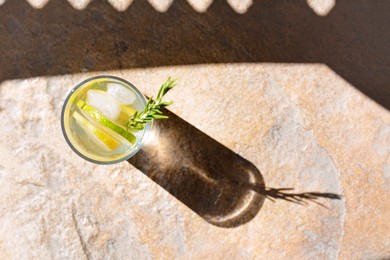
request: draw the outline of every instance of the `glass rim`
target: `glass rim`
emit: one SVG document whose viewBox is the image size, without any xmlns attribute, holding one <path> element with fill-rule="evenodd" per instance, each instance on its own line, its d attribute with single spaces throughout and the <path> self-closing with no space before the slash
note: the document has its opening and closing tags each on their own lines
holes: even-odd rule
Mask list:
<svg viewBox="0 0 390 260">
<path fill-rule="evenodd" d="M 133 84 L 122 78 L 116 76 L 108 75 L 97 75 L 99 76 L 94 76 L 86 79 L 77 84 L 75 87 L 71 89 L 63 103 L 61 114 L 61 129 L 64 137 L 66 141 L 72 150 L 79 156 L 84 159 L 88 161 L 97 164 L 106 165 L 115 164 L 127 160 L 133 156 L 141 149 L 146 138 L 147 134 L 150 130 L 152 122 L 148 122 L 145 126 L 143 131 L 144 131 L 141 137 L 139 142 L 137 142 L 133 145 L 134 149 L 130 153 L 123 157 L 110 161 L 101 161 L 90 158 L 85 155 L 78 150 L 72 143 L 69 139 L 68 135 L 66 131 L 64 122 L 65 116 L 65 112 L 69 99 L 74 95 L 75 91 L 87 83 L 94 80 L 99 79 L 111 79 L 119 81 L 127 85 L 132 88 L 141 99 L 142 104 L 146 107 L 147 101 L 145 97 Z"/>
</svg>

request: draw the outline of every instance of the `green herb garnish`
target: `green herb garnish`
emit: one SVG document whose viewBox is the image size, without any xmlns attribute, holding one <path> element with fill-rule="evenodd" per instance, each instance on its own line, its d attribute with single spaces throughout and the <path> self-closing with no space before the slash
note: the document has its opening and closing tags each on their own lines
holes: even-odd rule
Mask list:
<svg viewBox="0 0 390 260">
<path fill-rule="evenodd" d="M 135 131 L 142 130 L 147 122 L 151 122 L 154 119 L 166 119 L 169 117 L 164 115 L 161 109 L 172 104 L 174 102 L 163 102 L 162 99 L 165 94 L 171 89 L 176 86 L 175 79 L 171 79 L 171 77 L 168 77 L 167 81 L 161 86 L 159 90 L 155 101 L 153 97 L 149 98 L 149 99 L 143 111 L 142 112 L 136 111 L 129 120 L 126 125 L 128 130 Z"/>
</svg>

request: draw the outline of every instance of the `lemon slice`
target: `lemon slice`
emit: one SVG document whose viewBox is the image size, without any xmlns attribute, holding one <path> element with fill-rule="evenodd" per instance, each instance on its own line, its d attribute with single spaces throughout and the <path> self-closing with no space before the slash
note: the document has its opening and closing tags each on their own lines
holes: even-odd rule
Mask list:
<svg viewBox="0 0 390 260">
<path fill-rule="evenodd" d="M 116 121 L 119 124 L 124 125 L 128 122 L 131 117 L 136 111 L 135 109 L 130 106 L 125 105 L 121 105 L 121 110 L 119 115 Z"/>
<path fill-rule="evenodd" d="M 92 124 L 79 113 L 76 110 L 73 114 L 73 116 L 77 123 L 81 126 L 88 132 L 89 132 L 91 137 L 95 137 L 95 141 L 103 146 L 107 149 L 111 151 L 118 147 L 120 143 L 109 135 L 109 134 L 102 130 L 96 127 Z"/>
<path fill-rule="evenodd" d="M 101 113 L 94 108 L 83 101 L 79 100 L 76 105 L 81 109 L 86 112 L 94 119 L 103 125 L 117 133 L 123 137 L 128 141 L 133 144 L 135 143 L 136 139 L 136 137 L 130 132 L 126 130 L 120 126 L 116 124 L 109 119 L 107 118 Z"/>
</svg>

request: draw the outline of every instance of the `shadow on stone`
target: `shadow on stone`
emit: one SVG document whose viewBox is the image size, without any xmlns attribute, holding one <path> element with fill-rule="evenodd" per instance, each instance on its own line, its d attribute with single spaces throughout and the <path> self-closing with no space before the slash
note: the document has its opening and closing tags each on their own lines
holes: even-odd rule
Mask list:
<svg viewBox="0 0 390 260">
<path fill-rule="evenodd" d="M 229 5 L 226 0 L 215 0 L 204 14 L 196 12 L 186 0 L 175 0 L 166 13 L 157 12 L 146 0 L 135 0 L 125 12 L 118 12 L 105 0 L 92 0 L 84 10 L 76 10 L 65 0 L 50 0 L 43 9 L 34 9 L 24 0 L 9 0 L 0 6 L 0 81 L 37 76 L 76 73 L 87 71 L 102 71 L 142 67 L 218 63 L 321 63 L 326 64 L 355 87 L 384 107 L 390 110 L 390 47 L 390 0 L 371 1 L 361 0 L 337 0 L 335 6 L 327 16 L 322 17 L 315 14 L 308 5 L 306 0 L 254 0 L 252 5 L 245 14 L 238 14 Z"/>
<path fill-rule="evenodd" d="M 248 184 L 264 186 L 264 181 L 259 171 L 254 165 L 174 114 L 166 110 L 165 114 L 169 115 L 169 120 L 158 120 L 153 123 L 149 141 L 144 146 L 134 157 L 130 158 L 129 162 L 199 215 L 207 221 L 217 226 L 228 227 L 238 226 L 251 220 L 261 208 L 265 197 L 257 192 L 247 188 Z"/>
<path fill-rule="evenodd" d="M 264 185 L 248 185 L 248 188 L 259 193 L 263 195 L 268 199 L 274 202 L 277 199 L 285 200 L 294 203 L 303 205 L 309 203 L 307 202 L 312 202 L 324 207 L 327 207 L 321 203 L 317 201 L 320 198 L 332 199 L 341 200 L 341 195 L 332 193 L 308 192 L 298 193 L 291 192 L 295 189 L 291 188 L 274 188 L 264 187 Z"/>
<path fill-rule="evenodd" d="M 309 193 L 286 193 L 292 189 L 281 189 L 267 188 L 260 172 L 254 165 L 171 112 L 165 109 L 164 113 L 169 116 L 169 120 L 158 120 L 154 122 L 149 139 L 141 150 L 133 157 L 127 160 L 133 165 L 196 213 L 210 223 L 222 227 L 235 227 L 245 223 L 254 218 L 262 206 L 265 198 L 272 200 L 279 199 L 302 204 L 309 200 L 315 202 L 319 198 L 341 199 L 337 194 L 308 192 Z"/>
</svg>

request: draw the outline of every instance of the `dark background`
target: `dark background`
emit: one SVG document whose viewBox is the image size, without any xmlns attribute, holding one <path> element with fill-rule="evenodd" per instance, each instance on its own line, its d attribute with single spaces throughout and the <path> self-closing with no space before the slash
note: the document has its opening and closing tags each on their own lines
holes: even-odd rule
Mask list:
<svg viewBox="0 0 390 260">
<path fill-rule="evenodd" d="M 365 0 L 337 0 L 335 6 L 327 16 L 323 17 L 316 15 L 304 0 L 255 0 L 246 14 L 238 14 L 223 0 L 215 0 L 205 13 L 198 13 L 184 0 L 175 0 L 166 13 L 158 13 L 146 0 L 135 0 L 125 12 L 118 12 L 106 0 L 94 0 L 82 11 L 74 9 L 66 0 L 52 0 L 42 9 L 34 9 L 24 0 L 7 0 L 0 8 L 0 81 L 36 76 L 57 75 L 87 71 L 96 71 L 174 65 L 247 62 L 252 63 L 268 62 L 279 63 L 324 63 L 359 90 L 384 107 L 390 110 L 390 1 L 386 0 L 369 1 Z"/>
</svg>

